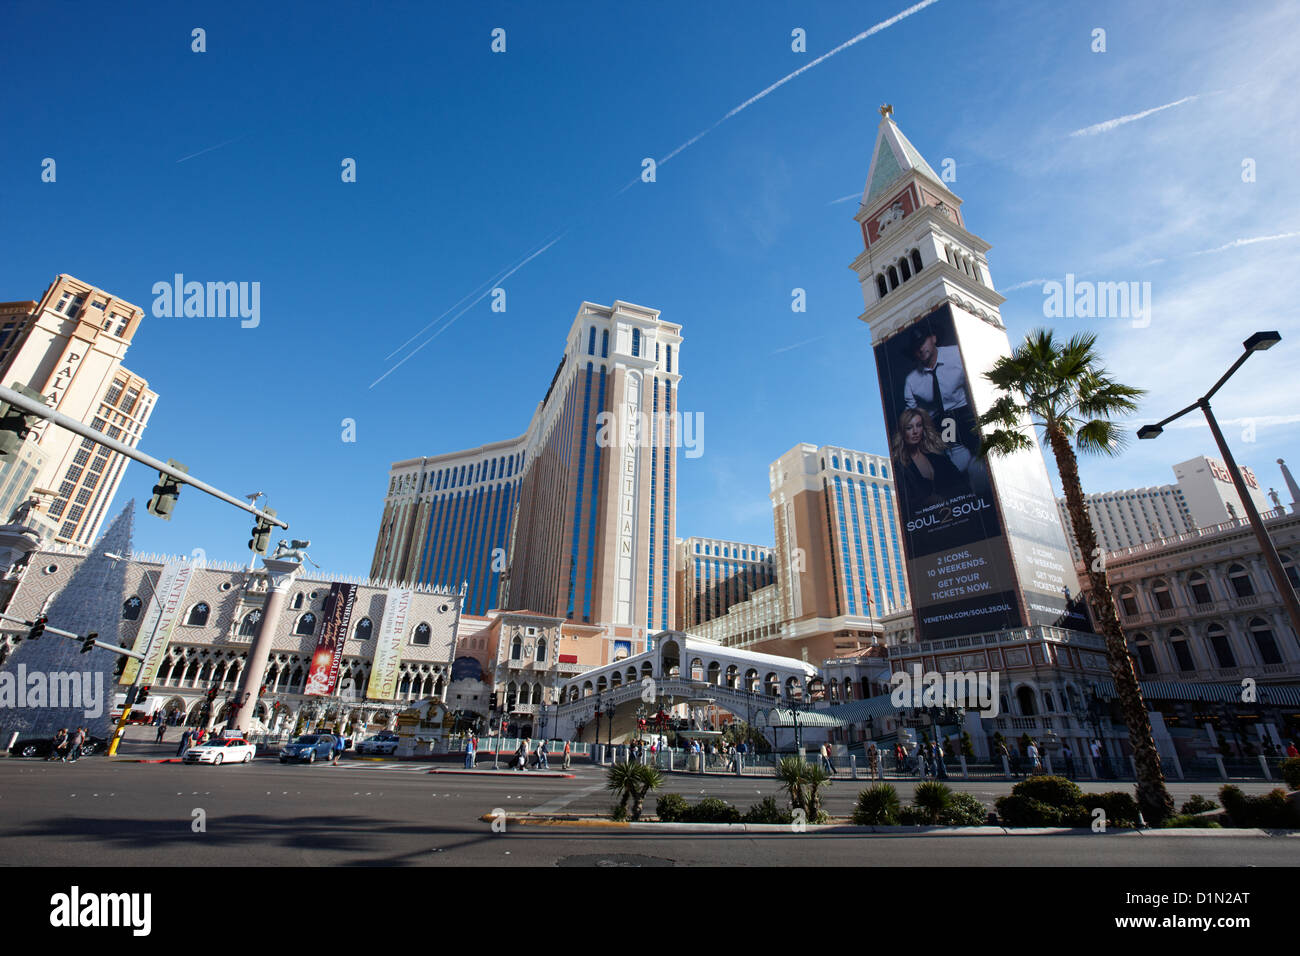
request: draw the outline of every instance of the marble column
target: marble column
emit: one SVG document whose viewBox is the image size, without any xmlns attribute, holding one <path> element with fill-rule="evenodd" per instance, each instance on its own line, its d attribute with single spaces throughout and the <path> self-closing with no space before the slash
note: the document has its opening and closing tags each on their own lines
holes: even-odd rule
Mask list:
<svg viewBox="0 0 1300 956">
<path fill-rule="evenodd" d="M 236 692 L 236 700 L 241 701 L 226 728 L 248 731 L 256 706 L 278 625 L 287 600 L 288 592 L 301 568 L 301 562 L 264 558 L 263 565 L 269 581 L 269 591 L 257 634 L 249 651 L 246 665 Z"/>
</svg>

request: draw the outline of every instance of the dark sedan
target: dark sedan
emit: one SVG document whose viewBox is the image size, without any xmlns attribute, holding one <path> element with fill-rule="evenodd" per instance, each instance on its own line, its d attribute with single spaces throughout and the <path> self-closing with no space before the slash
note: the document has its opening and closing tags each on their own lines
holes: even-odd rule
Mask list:
<svg viewBox="0 0 1300 956">
<path fill-rule="evenodd" d="M 9 750 L 10 756 L 32 758 L 50 756 L 53 745 L 51 737 L 19 739 Z M 81 756 L 87 756 L 100 755 L 106 753 L 109 741 L 104 738 L 91 735 L 86 738 L 81 750 Z"/>
</svg>

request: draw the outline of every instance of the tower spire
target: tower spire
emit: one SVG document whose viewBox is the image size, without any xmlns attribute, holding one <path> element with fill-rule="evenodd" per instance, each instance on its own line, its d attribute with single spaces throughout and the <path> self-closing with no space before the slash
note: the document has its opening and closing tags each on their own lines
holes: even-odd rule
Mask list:
<svg viewBox="0 0 1300 956">
<path fill-rule="evenodd" d="M 905 173 L 914 170 L 926 176 L 937 185 L 943 186 L 942 180 L 900 130 L 893 120 L 894 107 L 887 102 L 878 108 L 882 118 L 879 126 L 862 201 L 864 209 L 882 197 Z"/>
</svg>

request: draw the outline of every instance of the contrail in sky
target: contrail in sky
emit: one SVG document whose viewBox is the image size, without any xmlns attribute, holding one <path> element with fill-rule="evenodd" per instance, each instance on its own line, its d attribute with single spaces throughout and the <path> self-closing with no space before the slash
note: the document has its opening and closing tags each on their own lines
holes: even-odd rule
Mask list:
<svg viewBox="0 0 1300 956">
<path fill-rule="evenodd" d="M 1125 115 L 1074 131 L 1068 134 L 1072 137 L 1089 136 L 1110 131 L 1122 125 L 1133 122 L 1164 110 L 1170 109 L 1199 99 L 1202 94 L 1195 94 L 1160 106 L 1136 113 Z"/>
<path fill-rule="evenodd" d="M 846 49 L 934 4 L 940 0 L 922 0 L 912 6 L 856 35 L 838 46 L 778 80 L 732 109 L 706 129 L 697 134 L 657 161 L 657 166 L 667 162 L 706 136 L 723 123 L 797 77 Z M 369 387 L 372 388 L 444 330 L 470 307 L 480 301 L 488 292 L 483 292 L 452 318 L 441 330 L 386 372 Z M 485 285 L 495 285 L 552 246 L 561 236 L 545 245 L 502 276 L 494 280 L 490 279 L 475 288 L 480 289 Z M 615 193 L 615 198 L 642 181 L 638 175 Z M 430 327 L 428 325 L 388 356 L 389 359 Z M 443 316 L 457 307 L 453 305 Z M 430 325 L 440 320 L 441 316 Z"/>
<path fill-rule="evenodd" d="M 372 389 L 389 375 L 433 341 L 462 315 L 491 292 L 490 288 L 484 291 L 463 308 L 432 336 L 414 349 L 406 356 L 368 386 Z M 549 242 L 524 259 L 498 279 L 497 284 L 512 275 L 530 261 L 543 253 L 567 234 L 567 231 Z"/>
<path fill-rule="evenodd" d="M 241 140 L 245 134 L 241 134 L 241 136 L 228 140 L 224 142 L 204 149 L 176 160 L 177 164 L 212 151 Z"/>
</svg>

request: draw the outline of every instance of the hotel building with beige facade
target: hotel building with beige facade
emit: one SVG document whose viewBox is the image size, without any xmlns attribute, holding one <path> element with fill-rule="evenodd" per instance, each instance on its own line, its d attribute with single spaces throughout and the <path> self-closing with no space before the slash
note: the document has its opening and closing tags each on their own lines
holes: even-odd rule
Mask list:
<svg viewBox="0 0 1300 956">
<path fill-rule="evenodd" d="M 603 629 L 606 664 L 625 648 L 638 653 L 653 633 L 670 628 L 675 620 L 674 566 L 677 420 L 681 327 L 661 320 L 657 310 L 617 301 L 611 307 L 584 302 L 571 325 L 557 369 L 525 432 L 517 438 L 455 453 L 399 461 L 393 464 L 371 571 L 376 578 L 466 589 L 465 613 L 480 616 L 495 608 L 527 612 Z"/>
<path fill-rule="evenodd" d="M 800 443 L 772 463 L 768 471 L 776 542 L 770 553 L 775 580 L 690 629 L 691 633 L 733 646 L 817 662 L 882 647 L 883 619 L 909 608 L 890 459 L 837 446 Z M 683 580 L 683 594 L 700 593 L 691 591 Z"/>
<path fill-rule="evenodd" d="M 121 364 L 144 314 L 139 307 L 67 275 L 58 275 L 38 301 L 0 303 L 0 382 L 9 387 L 16 382 L 40 391 L 52 408 L 132 447 L 137 446 L 158 398 L 145 380 Z M 43 510 L 57 524 L 56 541 L 87 546 L 96 538 L 126 468 L 126 457 L 42 420 L 34 427 L 15 459 L 0 464 L 0 519 L 5 519 L 38 488 L 52 492 Z"/>
<path fill-rule="evenodd" d="M 692 537 L 676 542 L 677 608 L 677 622 L 674 629 L 696 633 L 697 626 L 727 614 L 730 608 L 749 599 L 755 592 L 772 584 L 775 579 L 772 548 L 748 543 L 710 538 Z"/>
</svg>

